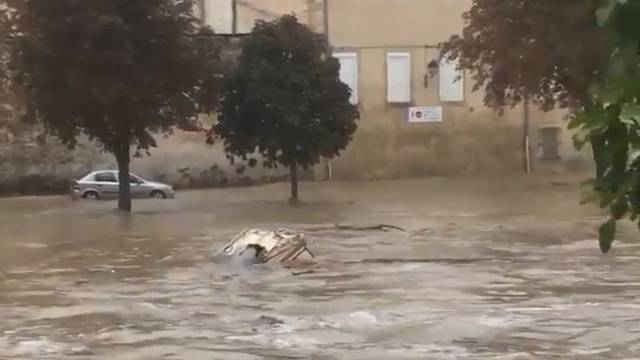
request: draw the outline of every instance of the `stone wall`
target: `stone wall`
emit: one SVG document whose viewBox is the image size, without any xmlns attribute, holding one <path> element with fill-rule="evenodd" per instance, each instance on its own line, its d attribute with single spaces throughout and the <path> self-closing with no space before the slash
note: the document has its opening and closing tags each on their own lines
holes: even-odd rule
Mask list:
<svg viewBox="0 0 640 360">
<path fill-rule="evenodd" d="M 238 25 L 240 30 L 248 31 L 256 19 L 263 18 L 270 20 L 280 14 L 295 13 L 317 31 L 324 31 L 325 19 L 329 27 L 329 39 L 336 52 L 355 52 L 358 57 L 359 128 L 351 145 L 341 156 L 331 162 L 332 176 L 338 179 L 378 179 L 423 176 L 464 175 L 480 173 L 504 174 L 523 171 L 522 107 L 507 110 L 502 117 L 482 105 L 482 93 L 472 91 L 472 81 L 466 73 L 464 102 L 456 103 L 441 103 L 438 93 L 438 75 L 426 79 L 428 62 L 438 59 L 437 44 L 462 30 L 461 13 L 470 6 L 471 0 L 454 1 L 442 0 L 342 0 L 328 2 L 329 18 L 324 18 L 322 2 L 317 0 L 244 0 L 238 2 Z M 98 168 L 116 168 L 113 156 L 102 153 L 96 144 L 84 141 L 72 152 L 51 138 L 39 144 L 34 133 L 27 132 L 18 137 L 0 138 L 0 193 L 29 193 L 66 191 L 69 179 Z M 160 147 L 149 156 L 132 160 L 132 171 L 144 177 L 170 183 L 178 187 L 205 187 L 242 185 L 286 178 L 286 169 L 267 170 L 260 168 L 237 171 L 243 164 L 230 165 L 220 145 L 206 146 L 202 134 L 177 132 L 173 137 L 159 140 Z M 532 108 L 531 121 L 531 151 L 536 171 L 562 171 L 591 166 L 591 157 L 588 151 L 578 152 L 574 150 L 561 111 L 544 113 Z M 403 51 L 411 54 L 412 100 L 410 104 L 389 104 L 385 101 L 386 85 L 386 52 Z M 550 125 L 560 127 L 560 159 L 549 161 L 539 158 L 539 129 Z M 407 122 L 407 106 L 443 105 L 444 114 L 443 123 L 413 124 Z M 206 0 L 203 4 L 206 20 L 229 30 L 232 22 L 227 13 L 216 8 L 217 0 Z M 228 62 L 238 53 L 237 39 L 229 44 Z M 316 178 L 327 178 L 327 165 L 322 163 L 316 169 Z"/>
<path fill-rule="evenodd" d="M 93 170 L 118 168 L 112 155 L 103 152 L 98 144 L 82 139 L 76 149 L 70 150 L 52 137 L 42 141 L 37 139 L 37 132 L 33 131 L 7 141 L 0 142 L 0 195 L 23 194 L 54 194 L 68 191 L 69 181 L 82 176 Z M 213 146 L 206 145 L 204 135 L 197 133 L 187 133 L 178 131 L 173 136 L 165 138 L 158 136 L 159 148 L 151 149 L 151 155 L 132 159 L 131 171 L 150 180 L 167 182 L 179 188 L 221 187 L 247 185 L 286 179 L 287 171 L 283 168 L 272 170 L 257 167 L 252 169 L 241 162 L 232 165 L 225 156 L 220 143 Z"/>
</svg>

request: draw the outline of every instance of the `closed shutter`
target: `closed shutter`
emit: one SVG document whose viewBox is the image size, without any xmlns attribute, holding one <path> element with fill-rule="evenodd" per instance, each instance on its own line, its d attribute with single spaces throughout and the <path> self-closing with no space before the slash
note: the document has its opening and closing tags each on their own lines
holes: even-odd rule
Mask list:
<svg viewBox="0 0 640 360">
<path fill-rule="evenodd" d="M 233 19 L 232 0 L 204 0 L 204 19 L 206 24 L 210 26 L 217 34 L 232 34 L 232 27 Z"/>
<path fill-rule="evenodd" d="M 357 104 L 359 100 L 358 93 L 358 57 L 356 53 L 337 53 L 333 56 L 337 58 L 340 64 L 340 72 L 339 77 L 342 82 L 349 86 L 351 93 L 350 102 L 353 104 Z"/>
<path fill-rule="evenodd" d="M 387 101 L 390 103 L 411 103 L 411 57 L 409 53 L 387 53 Z"/>
<path fill-rule="evenodd" d="M 439 88 L 440 100 L 443 102 L 460 102 L 464 100 L 464 79 L 463 72 L 457 69 L 458 61 L 450 61 L 446 59 L 442 59 L 439 68 Z"/>
</svg>

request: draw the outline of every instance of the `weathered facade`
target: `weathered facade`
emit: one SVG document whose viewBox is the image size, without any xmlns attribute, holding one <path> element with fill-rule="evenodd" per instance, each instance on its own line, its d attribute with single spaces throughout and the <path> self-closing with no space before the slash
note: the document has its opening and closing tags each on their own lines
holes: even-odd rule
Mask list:
<svg viewBox="0 0 640 360">
<path fill-rule="evenodd" d="M 453 65 L 440 62 L 436 46 L 463 29 L 461 14 L 471 4 L 470 0 L 201 0 L 196 9 L 205 24 L 212 26 L 219 35 L 238 36 L 248 33 L 258 19 L 273 20 L 284 14 L 293 14 L 317 32 L 324 33 L 342 65 L 341 78 L 353 88 L 353 99 L 361 113 L 359 128 L 351 145 L 340 157 L 319 165 L 315 170 L 316 179 L 373 179 L 416 176 L 460 175 L 476 173 L 505 173 L 522 171 L 524 152 L 523 106 L 519 105 L 501 115 L 482 105 L 482 93 L 471 91 L 472 82 L 466 74 L 457 73 Z M 202 135 L 178 132 L 170 139 L 160 139 L 160 149 L 153 149 L 152 156 L 133 160 L 131 169 L 141 175 L 186 186 L 212 186 L 281 176 L 282 172 L 255 168 L 239 175 L 227 161 L 220 145 L 206 146 Z M 37 145 L 33 135 L 0 142 L 0 193 L 28 183 L 24 179 L 33 179 L 33 188 L 42 187 L 41 181 L 50 181 L 46 188 L 57 189 L 65 186 L 65 181 L 92 169 L 114 167 L 113 158 L 91 143 L 71 153 L 53 140 Z M 572 165 L 590 164 L 590 154 L 575 152 L 561 111 L 544 113 L 532 107 L 530 113 L 529 141 L 532 168 L 537 171 L 570 169 Z M 438 121 L 409 121 L 410 107 L 426 107 L 424 115 Z"/>
<path fill-rule="evenodd" d="M 256 19 L 273 19 L 282 14 L 293 13 L 317 31 L 326 34 L 335 55 L 342 63 L 342 79 L 352 87 L 354 101 L 360 109 L 361 119 L 354 141 L 342 156 L 317 168 L 316 175 L 321 178 L 331 175 L 336 178 L 368 179 L 416 176 L 519 172 L 525 168 L 525 143 L 528 147 L 530 167 L 541 171 L 549 169 L 561 170 L 589 162 L 589 155 L 576 152 L 566 129 L 563 111 L 545 112 L 530 106 L 528 132 L 524 129 L 525 110 L 522 104 L 501 114 L 482 105 L 482 92 L 472 92 L 472 82 L 464 72 L 459 72 L 454 64 L 440 62 L 437 45 L 463 29 L 462 13 L 471 5 L 471 1 L 425 0 L 204 0 L 204 8 L 212 11 L 204 17 L 219 33 L 234 34 L 247 33 Z M 416 107 L 434 117 L 430 123 L 410 116 L 410 109 Z M 228 10 L 216 12 L 215 8 Z"/>
<path fill-rule="evenodd" d="M 524 167 L 524 112 L 523 105 L 507 111 L 502 115 L 482 105 L 483 93 L 472 91 L 472 80 L 456 69 L 456 65 L 440 61 L 437 45 L 463 30 L 462 13 L 471 5 L 471 1 L 422 0 L 328 0 L 328 37 L 335 53 L 351 56 L 357 63 L 356 75 L 348 74 L 358 95 L 357 100 L 362 116 L 354 143 L 344 155 L 332 163 L 335 177 L 363 178 L 461 174 L 483 172 L 504 172 L 521 171 Z M 551 167 L 561 168 L 577 159 L 589 159 L 585 155 L 576 153 L 566 131 L 562 112 L 543 113 L 532 106 L 529 112 L 530 121 L 529 136 L 531 166 L 540 170 Z M 409 107 L 426 107 L 428 111 L 442 112 L 442 117 L 435 122 L 409 122 Z"/>
</svg>

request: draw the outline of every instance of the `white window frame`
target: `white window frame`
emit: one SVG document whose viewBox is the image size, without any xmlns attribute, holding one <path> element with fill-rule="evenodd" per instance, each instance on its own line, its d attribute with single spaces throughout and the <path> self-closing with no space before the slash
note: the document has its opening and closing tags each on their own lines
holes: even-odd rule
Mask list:
<svg viewBox="0 0 640 360">
<path fill-rule="evenodd" d="M 335 52 L 332 56 L 339 60 L 340 66 L 340 80 L 344 83 L 350 87 L 351 93 L 350 102 L 355 105 L 359 103 L 359 62 L 358 53 L 354 52 Z M 354 61 L 355 65 L 354 71 L 352 80 L 345 78 L 346 75 L 343 71 L 343 64 L 342 60 Z"/>
<path fill-rule="evenodd" d="M 402 104 L 411 103 L 412 99 L 412 60 L 410 52 L 389 52 L 386 54 L 387 92 L 387 102 L 394 104 Z M 406 68 L 398 70 L 394 68 L 393 63 L 400 60 L 401 61 L 405 61 Z M 403 89 L 398 90 L 401 85 Z"/>
</svg>

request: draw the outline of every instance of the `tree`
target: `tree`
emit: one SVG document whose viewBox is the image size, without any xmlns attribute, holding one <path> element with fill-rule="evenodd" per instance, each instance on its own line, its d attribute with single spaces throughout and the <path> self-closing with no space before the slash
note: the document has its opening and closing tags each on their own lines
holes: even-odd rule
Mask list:
<svg viewBox="0 0 640 360">
<path fill-rule="evenodd" d="M 474 0 L 471 9 L 463 14 L 465 24 L 462 35 L 455 35 L 441 47 L 442 56 L 459 61 L 460 67 L 469 70 L 474 81 L 474 90 L 484 89 L 486 105 L 496 107 L 515 105 L 526 97 L 546 110 L 555 106 L 568 107 L 581 107 L 588 98 L 588 89 L 607 57 L 603 50 L 606 38 L 597 26 L 595 14 L 596 2 L 588 0 L 535 0 Z"/>
<path fill-rule="evenodd" d="M 599 248 L 606 253 L 610 250 L 616 234 L 617 221 L 627 218 L 637 223 L 640 219 L 640 21 L 640 0 L 579 0 L 551 1 L 474 0 L 473 8 L 465 14 L 466 24 L 462 37 L 455 37 L 442 47 L 445 56 L 460 59 L 462 67 L 471 69 L 477 89 L 483 87 L 488 91 L 484 101 L 490 105 L 505 106 L 508 90 L 513 90 L 515 102 L 528 96 L 537 101 L 544 108 L 559 105 L 573 110 L 569 128 L 575 130 L 574 141 L 578 148 L 590 143 L 597 167 L 595 177 L 584 184 L 590 196 L 586 200 L 596 201 L 601 208 L 608 210 L 610 218 L 599 229 Z"/>
<path fill-rule="evenodd" d="M 595 78 L 589 92 L 589 103 L 576 113 L 569 126 L 576 131 L 575 140 L 578 147 L 590 142 L 595 153 L 601 160 L 601 171 L 597 173 L 595 178 L 586 183 L 593 192 L 591 199 L 598 202 L 600 207 L 609 211 L 610 219 L 599 228 L 599 244 L 603 252 L 609 252 L 615 237 L 617 220 L 628 218 L 638 224 L 640 217 L 640 21 L 640 0 L 602 0 L 596 13 L 602 32 L 611 38 L 613 46 L 604 53 L 608 59 L 607 65 L 597 78 Z"/>
<path fill-rule="evenodd" d="M 136 148 L 134 156 L 157 145 L 152 132 L 170 133 L 175 127 L 192 128 L 197 114 L 206 109 L 200 104 L 214 104 L 219 45 L 210 33 L 199 33 L 197 19 L 193 16 L 193 0 L 8 0 L 13 8 L 23 8 L 15 18 L 16 53 L 14 67 L 17 73 L 16 80 L 23 88 L 28 105 L 36 109 L 38 118 L 49 132 L 71 147 L 75 146 L 79 135 L 83 134 L 103 145 L 105 150 L 113 154 L 118 162 L 120 184 L 118 209 L 129 212 L 131 208 L 129 168 L 132 150 Z"/>
<path fill-rule="evenodd" d="M 441 52 L 442 56 L 451 60 L 458 60 L 461 68 L 469 70 L 474 83 L 474 91 L 484 89 L 484 102 L 488 106 L 500 109 L 506 106 L 514 106 L 523 101 L 527 105 L 531 101 L 545 111 L 557 107 L 577 110 L 590 103 L 588 89 L 608 59 L 608 38 L 597 25 L 595 13 L 598 4 L 592 0 L 535 0 L 474 0 L 471 9 L 463 14 L 465 25 L 461 36 L 457 35 L 442 45 Z M 598 173 L 602 173 L 603 166 L 598 152 L 593 151 Z M 592 138 L 593 144 L 601 143 L 602 139 Z M 524 132 L 528 131 L 527 123 Z"/>
<path fill-rule="evenodd" d="M 273 167 L 281 164 L 290 169 L 291 198 L 295 202 L 298 198 L 298 165 L 305 169 L 319 162 L 321 156 L 329 158 L 337 155 L 349 144 L 356 129 L 357 108 L 349 102 L 350 89 L 339 80 L 339 64 L 335 58 L 326 56 L 328 49 L 323 37 L 312 32 L 307 26 L 300 24 L 295 16 L 287 15 L 273 22 L 259 21 L 249 36 L 241 42 L 242 51 L 236 67 L 225 77 L 225 88 L 217 124 L 212 128 L 212 132 L 223 139 L 225 148 L 231 159 L 238 157 L 245 159 L 253 155 L 261 156 L 266 167 Z M 257 159 L 251 159 L 248 164 L 255 165 Z"/>
</svg>

